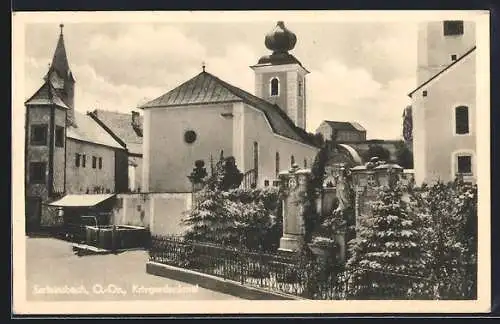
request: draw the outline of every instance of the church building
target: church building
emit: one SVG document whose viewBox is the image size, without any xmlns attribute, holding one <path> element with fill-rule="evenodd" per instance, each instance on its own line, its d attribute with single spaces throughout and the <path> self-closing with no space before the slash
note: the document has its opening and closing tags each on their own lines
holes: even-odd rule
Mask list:
<svg viewBox="0 0 500 324">
<path fill-rule="evenodd" d="M 57 225 L 62 221 L 57 209 L 50 207 L 51 203 L 62 198 L 82 202 L 86 195 L 94 194 L 101 195 L 93 203 L 99 203 L 99 199 L 104 200 L 119 192 L 125 192 L 128 186 L 127 167 L 127 150 L 87 114 L 75 112 L 75 79 L 70 69 L 66 52 L 63 34 L 63 24 L 61 30 L 53 58 L 47 73 L 43 79 L 43 84 L 25 103 L 25 172 L 26 226 L 28 231 L 37 230 L 41 227 L 49 227 Z"/>
<path fill-rule="evenodd" d="M 413 146 L 415 181 L 419 184 L 432 182 L 437 180 L 451 181 L 458 175 L 462 175 L 465 181 L 475 182 L 477 174 L 476 159 L 476 58 L 475 22 L 458 21 L 440 21 L 420 23 L 418 38 L 418 60 L 417 77 L 418 87 L 409 94 L 412 100 L 413 140 Z"/>
<path fill-rule="evenodd" d="M 239 169 L 244 175 L 244 184 L 253 187 L 261 187 L 271 185 L 277 180 L 279 172 L 289 168 L 293 163 L 303 167 L 310 167 L 319 149 L 312 142 L 305 131 L 307 111 L 306 102 L 306 77 L 309 73 L 299 60 L 289 53 L 296 45 L 297 37 L 280 21 L 265 38 L 265 45 L 272 53 L 259 58 L 258 63 L 250 67 L 255 71 L 255 95 L 245 91 L 226 82 L 205 70 L 167 93 L 141 106 L 144 114 L 143 137 L 143 172 L 142 183 L 144 192 L 173 192 L 186 193 L 192 190 L 188 177 L 194 166 L 195 160 L 203 160 L 207 166 L 212 159 L 218 159 L 222 151 L 225 156 L 233 156 Z"/>
</svg>

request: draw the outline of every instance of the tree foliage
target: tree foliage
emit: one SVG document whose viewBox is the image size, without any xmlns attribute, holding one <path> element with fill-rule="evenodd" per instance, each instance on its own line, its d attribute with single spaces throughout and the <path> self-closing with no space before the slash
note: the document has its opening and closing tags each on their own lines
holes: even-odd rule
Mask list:
<svg viewBox="0 0 500 324">
<path fill-rule="evenodd" d="M 408 204 L 403 200 L 403 192 L 399 186 L 381 188 L 378 198 L 373 204 L 371 215 L 362 220 L 355 239 L 349 242 L 350 257 L 347 263 L 347 268 L 352 274 L 353 284 L 355 288 L 351 291 L 352 297 L 367 299 L 404 299 L 408 297 L 413 288 L 414 283 L 410 276 L 422 275 L 422 271 L 424 267 L 420 245 L 420 234 L 409 212 Z"/>
<path fill-rule="evenodd" d="M 399 141 L 396 145 L 396 163 L 406 169 L 413 169 L 413 154 L 406 143 L 402 141 Z"/>
<path fill-rule="evenodd" d="M 368 150 L 362 154 L 361 154 L 364 161 L 369 161 L 372 157 L 377 157 L 381 160 L 385 161 L 389 161 L 391 156 L 391 155 L 388 149 L 384 148 L 382 145 L 378 144 L 370 144 Z"/>
<path fill-rule="evenodd" d="M 403 137 L 406 143 L 407 142 L 412 142 L 413 138 L 413 129 L 412 110 L 412 106 L 408 106 L 404 109 L 403 114 Z"/>
</svg>

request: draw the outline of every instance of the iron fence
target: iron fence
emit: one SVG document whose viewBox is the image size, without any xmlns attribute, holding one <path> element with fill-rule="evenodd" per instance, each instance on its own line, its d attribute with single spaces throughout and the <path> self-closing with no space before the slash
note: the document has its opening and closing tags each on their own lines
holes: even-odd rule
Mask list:
<svg viewBox="0 0 500 324">
<path fill-rule="evenodd" d="M 223 279 L 235 281 L 245 285 L 260 288 L 273 292 L 289 294 L 309 299 L 334 300 L 353 299 L 432 299 L 432 294 L 427 294 L 432 288 L 432 283 L 428 279 L 360 269 L 349 272 L 344 270 L 340 265 L 332 265 L 325 267 L 320 259 L 280 253 L 272 254 L 217 245 L 209 243 L 188 241 L 180 237 L 163 237 L 153 236 L 149 252 L 151 261 L 192 270 L 216 276 Z M 366 275 L 366 280 L 359 281 L 354 277 L 360 274 L 360 270 Z M 383 281 L 389 283 L 387 287 L 378 287 L 376 283 Z M 408 280 L 412 289 L 401 290 L 408 286 Z"/>
</svg>

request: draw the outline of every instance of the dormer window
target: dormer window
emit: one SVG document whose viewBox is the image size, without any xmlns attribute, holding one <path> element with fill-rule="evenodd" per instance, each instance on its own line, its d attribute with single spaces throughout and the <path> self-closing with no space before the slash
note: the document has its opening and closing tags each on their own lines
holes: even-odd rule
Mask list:
<svg viewBox="0 0 500 324">
<path fill-rule="evenodd" d="M 276 78 L 272 78 L 270 82 L 270 95 L 273 96 L 278 96 L 279 94 L 279 79 L 275 77 Z"/>
</svg>

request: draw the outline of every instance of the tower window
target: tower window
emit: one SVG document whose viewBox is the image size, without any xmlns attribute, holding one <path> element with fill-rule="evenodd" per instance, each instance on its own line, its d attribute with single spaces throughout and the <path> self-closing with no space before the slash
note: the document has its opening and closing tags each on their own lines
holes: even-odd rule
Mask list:
<svg viewBox="0 0 500 324">
<path fill-rule="evenodd" d="M 425 97 L 426 97 L 428 93 L 427 90 L 425 90 L 422 92 L 422 96 Z"/>
<path fill-rule="evenodd" d="M 470 133 L 469 132 L 469 118 L 468 107 L 464 106 L 460 106 L 455 108 L 455 133 L 461 135 Z"/>
<path fill-rule="evenodd" d="M 92 156 L 92 168 L 94 168 L 94 170 L 97 166 L 97 158 L 94 156 Z"/>
<path fill-rule="evenodd" d="M 302 81 L 298 81 L 298 96 L 302 96 L 302 90 L 303 86 L 302 85 Z"/>
<path fill-rule="evenodd" d="M 444 21 L 443 24 L 443 31 L 445 36 L 463 35 L 464 31 L 463 21 Z"/>
<path fill-rule="evenodd" d="M 270 92 L 271 96 L 278 96 L 279 94 L 279 82 L 278 78 L 273 78 L 270 83 Z"/>
<path fill-rule="evenodd" d="M 41 184 L 45 183 L 46 163 L 44 162 L 31 162 L 29 171 L 30 177 L 30 183 L 35 184 Z"/>
<path fill-rule="evenodd" d="M 81 154 L 77 153 L 75 155 L 75 167 L 79 167 L 80 165 L 80 155 Z"/>
<path fill-rule="evenodd" d="M 102 169 L 102 157 L 99 157 L 98 161 L 99 169 Z"/>
<path fill-rule="evenodd" d="M 46 125 L 32 125 L 31 128 L 31 145 L 35 145 L 39 146 L 43 145 L 47 145 L 47 140 L 48 126 Z"/>
<path fill-rule="evenodd" d="M 457 59 L 457 55 L 456 54 L 452 54 L 451 56 L 451 60 L 454 61 L 458 60 Z"/>
<path fill-rule="evenodd" d="M 64 127 L 60 126 L 56 126 L 55 131 L 55 146 L 58 147 L 64 147 Z"/>
<path fill-rule="evenodd" d="M 253 159 L 254 169 L 257 170 L 259 165 L 259 147 L 258 142 L 254 142 L 253 145 Z"/>
</svg>

